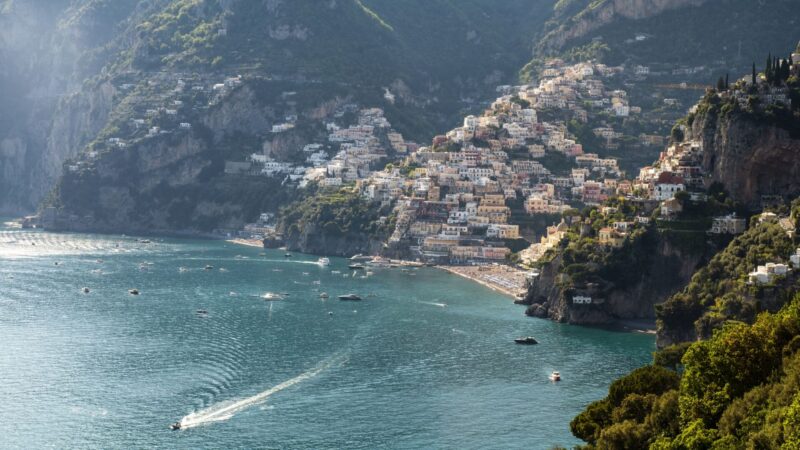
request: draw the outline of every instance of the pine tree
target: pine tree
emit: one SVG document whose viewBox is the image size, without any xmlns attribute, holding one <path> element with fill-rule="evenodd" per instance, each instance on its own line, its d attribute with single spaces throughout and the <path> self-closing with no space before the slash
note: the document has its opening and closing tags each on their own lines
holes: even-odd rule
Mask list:
<svg viewBox="0 0 800 450">
<path fill-rule="evenodd" d="M 717 91 L 721 92 L 725 90 L 725 82 L 722 76 L 720 76 L 717 82 L 717 86 L 716 84 Z"/>
</svg>

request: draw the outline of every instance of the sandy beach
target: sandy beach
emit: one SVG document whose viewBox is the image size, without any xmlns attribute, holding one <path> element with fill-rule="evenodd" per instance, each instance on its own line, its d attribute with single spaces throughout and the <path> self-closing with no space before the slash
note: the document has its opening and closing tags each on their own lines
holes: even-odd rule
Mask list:
<svg viewBox="0 0 800 450">
<path fill-rule="evenodd" d="M 226 241 L 234 244 L 247 246 L 254 247 L 263 248 L 263 244 L 262 240 L 258 239 L 231 239 Z"/>
<path fill-rule="evenodd" d="M 517 295 L 526 293 L 526 281 L 525 277 L 527 272 L 513 267 L 502 265 L 485 265 L 481 266 L 436 266 L 442 269 L 480 284 L 498 292 L 508 295 L 516 299 L 521 298 Z"/>
</svg>

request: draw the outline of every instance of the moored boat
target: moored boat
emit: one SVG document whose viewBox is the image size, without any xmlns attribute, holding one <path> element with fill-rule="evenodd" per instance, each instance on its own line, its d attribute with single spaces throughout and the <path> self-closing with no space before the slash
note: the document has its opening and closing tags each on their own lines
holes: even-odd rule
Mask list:
<svg viewBox="0 0 800 450">
<path fill-rule="evenodd" d="M 553 371 L 549 377 L 550 380 L 555 382 L 560 381 L 561 381 L 561 377 L 559 372 L 557 371 Z"/>
<path fill-rule="evenodd" d="M 340 295 L 339 294 L 338 299 L 344 301 L 361 301 L 362 299 L 361 297 L 356 294 L 350 294 Z"/>
<path fill-rule="evenodd" d="M 515 338 L 514 341 L 515 343 L 525 345 L 531 345 L 538 344 L 538 342 L 535 338 L 531 336 L 529 336 L 525 337 Z"/>
</svg>

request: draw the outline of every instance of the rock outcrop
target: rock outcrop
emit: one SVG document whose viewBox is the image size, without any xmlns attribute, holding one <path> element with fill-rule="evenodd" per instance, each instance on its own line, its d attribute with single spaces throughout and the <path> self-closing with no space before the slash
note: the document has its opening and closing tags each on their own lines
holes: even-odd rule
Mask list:
<svg viewBox="0 0 800 450">
<path fill-rule="evenodd" d="M 639 20 L 655 16 L 669 10 L 690 6 L 698 6 L 709 0 L 606 0 L 600 2 L 594 1 L 577 15 L 564 19 L 564 23 L 548 33 L 538 44 L 538 50 L 546 52 L 561 50 L 567 42 L 584 36 L 593 31 L 620 19 L 628 19 Z"/>
<path fill-rule="evenodd" d="M 691 135 L 702 142 L 704 154 L 703 169 L 709 175 L 710 181 L 722 183 L 733 198 L 753 210 L 760 209 L 762 202 L 762 196 L 777 196 L 786 199 L 795 197 L 800 191 L 800 138 L 793 138 L 788 130 L 764 120 L 759 120 L 748 114 L 737 112 L 722 114 L 717 109 L 712 108 L 698 114 L 692 122 Z"/>
<path fill-rule="evenodd" d="M 594 288 L 576 288 L 572 286 L 567 275 L 561 273 L 562 259 L 560 255 L 544 265 L 535 281 L 533 282 L 523 303 L 529 305 L 526 314 L 572 324 L 591 325 L 607 325 L 626 320 L 655 320 L 655 305 L 661 303 L 683 287 L 690 279 L 692 275 L 705 256 L 703 251 L 690 251 L 677 247 L 665 238 L 660 238 L 655 251 L 645 267 L 636 267 L 638 275 L 636 282 L 624 288 L 619 288 L 611 284 Z"/>
</svg>

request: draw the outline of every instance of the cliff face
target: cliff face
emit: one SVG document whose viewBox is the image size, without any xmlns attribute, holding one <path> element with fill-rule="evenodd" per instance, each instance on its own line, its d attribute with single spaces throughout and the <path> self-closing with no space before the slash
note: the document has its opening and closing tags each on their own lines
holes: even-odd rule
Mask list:
<svg viewBox="0 0 800 450">
<path fill-rule="evenodd" d="M 336 256 L 349 257 L 357 254 L 374 255 L 381 253 L 383 245 L 383 240 L 371 233 L 356 232 L 338 233 L 328 233 L 318 223 L 307 227 L 302 230 L 288 234 L 285 238 L 285 243 L 288 250 L 297 251 L 304 253 Z"/>
<path fill-rule="evenodd" d="M 638 275 L 636 282 L 625 288 L 620 288 L 610 285 L 597 289 L 577 289 L 569 286 L 568 277 L 560 272 L 562 260 L 560 255 L 543 267 L 537 281 L 532 285 L 523 303 L 530 305 L 525 314 L 537 317 L 549 318 L 556 321 L 574 324 L 591 325 L 613 324 L 619 321 L 640 319 L 655 320 L 655 305 L 663 302 L 687 283 L 704 257 L 703 252 L 689 251 L 679 248 L 662 238 L 656 246 L 656 250 L 646 266 L 636 268 Z M 574 302 L 574 296 L 589 297 L 593 300 L 591 304 L 578 304 Z"/>
<path fill-rule="evenodd" d="M 76 162 L 80 168 L 65 170 L 57 185 L 53 205 L 57 210 L 57 217 L 47 225 L 55 229 L 140 232 L 171 231 L 208 232 L 215 228 L 240 228 L 246 221 L 251 221 L 262 211 L 274 210 L 285 198 L 278 179 L 224 174 L 225 158 L 242 159 L 241 150 L 225 143 L 232 137 L 240 137 L 248 129 L 248 140 L 256 139 L 255 147 L 260 148 L 259 133 L 264 133 L 272 119 L 269 108 L 259 102 L 250 86 L 245 84 L 220 103 L 209 109 L 191 130 L 175 130 L 165 134 L 142 139 L 126 148 L 113 148 L 92 156 L 82 155 Z M 94 110 L 88 104 L 83 113 L 65 123 L 65 134 L 71 137 L 72 126 Z"/>
<path fill-rule="evenodd" d="M 567 19 L 557 28 L 546 35 L 539 43 L 538 47 L 545 52 L 559 50 L 563 48 L 567 42 L 582 37 L 591 32 L 606 25 L 610 24 L 619 19 L 628 19 L 639 20 L 655 16 L 669 10 L 690 6 L 699 6 L 708 0 L 607 0 L 602 2 L 594 2 L 576 15 Z"/>
<path fill-rule="evenodd" d="M 725 115 L 710 110 L 697 115 L 692 124 L 691 136 L 702 141 L 704 150 L 703 169 L 709 174 L 710 180 L 722 183 L 734 198 L 753 210 L 760 208 L 762 196 L 779 196 L 790 199 L 800 193 L 800 139 L 793 139 L 787 130 L 736 112 Z"/>
</svg>

